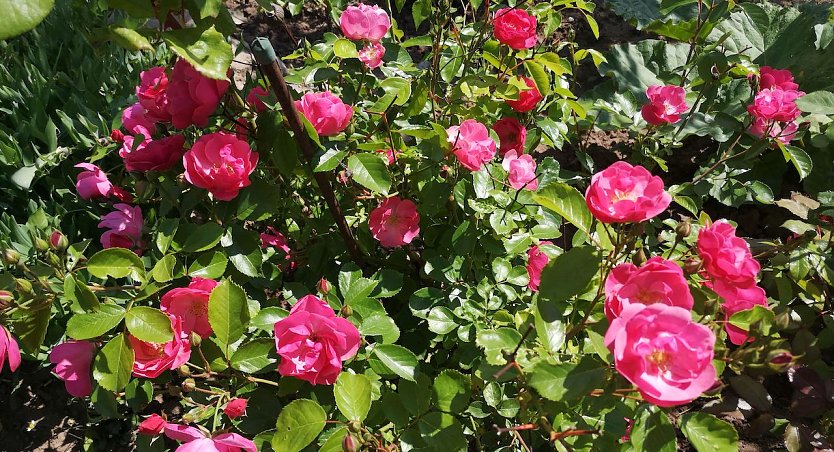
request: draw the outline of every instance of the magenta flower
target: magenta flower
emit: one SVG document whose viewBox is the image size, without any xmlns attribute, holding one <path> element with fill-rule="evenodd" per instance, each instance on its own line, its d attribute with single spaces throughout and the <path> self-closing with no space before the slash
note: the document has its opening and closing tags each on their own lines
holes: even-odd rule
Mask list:
<svg viewBox="0 0 834 452">
<path fill-rule="evenodd" d="M 164 294 L 161 299 L 161 310 L 180 319 L 182 323 L 182 329 L 185 334 L 196 333 L 205 339 L 211 335 L 212 329 L 208 317 L 208 304 L 210 295 L 213 289 L 218 285 L 217 281 L 196 277 L 191 280 L 188 287 L 175 288 Z"/>
<path fill-rule="evenodd" d="M 466 119 L 458 126 L 452 126 L 447 129 L 447 139 L 451 146 L 454 154 L 463 167 L 471 171 L 478 171 L 482 168 L 484 163 L 490 161 L 494 158 L 496 151 L 496 143 L 489 135 L 488 129 L 481 123 L 473 119 Z"/>
<path fill-rule="evenodd" d="M 252 151 L 248 143 L 231 134 L 223 132 L 217 132 L 201 136 L 183 157 L 183 164 L 185 168 L 185 177 L 187 181 L 196 186 L 207 190 L 218 200 L 227 201 L 234 199 L 238 194 L 240 189 L 251 185 L 249 177 L 254 170 L 258 162 L 258 153 Z"/>
<path fill-rule="evenodd" d="M 142 239 L 143 218 L 141 208 L 137 206 L 134 207 L 123 203 L 114 204 L 115 211 L 102 216 L 98 226 L 100 228 L 110 229 L 103 233 L 100 239 L 101 244 L 105 248 L 118 247 L 130 249 L 140 255 L 144 246 Z"/>
<path fill-rule="evenodd" d="M 585 196 L 587 206 L 595 218 L 604 223 L 642 222 L 652 218 L 663 212 L 670 205 L 672 198 L 664 189 L 662 178 L 653 175 L 641 165 L 633 166 L 624 161 L 618 161 L 604 170 L 593 175 Z"/>
<path fill-rule="evenodd" d="M 516 50 L 527 49 L 535 46 L 537 42 L 537 19 L 532 15 L 522 9 L 514 8 L 503 8 L 496 11 L 493 23 L 494 35 L 498 41 Z"/>
<path fill-rule="evenodd" d="M 341 15 L 339 21 L 342 32 L 346 38 L 353 40 L 364 40 L 372 42 L 378 42 L 386 35 L 391 25 L 390 19 L 386 11 L 375 5 L 360 4 L 348 6 Z"/>
<path fill-rule="evenodd" d="M 694 303 L 687 281 L 680 266 L 674 262 L 660 257 L 653 257 L 639 267 L 630 263 L 623 263 L 613 268 L 605 282 L 605 314 L 609 321 L 619 316 L 623 309 L 627 306 L 635 303 L 648 305 L 658 303 L 691 310 Z"/>
<path fill-rule="evenodd" d="M 211 79 L 204 76 L 195 69 L 184 59 L 179 59 L 174 65 L 171 75 L 170 82 L 167 88 L 168 106 L 172 124 L 179 129 L 183 129 L 193 124 L 200 128 L 207 127 L 209 117 L 217 108 L 229 85 L 229 81 Z"/>
<path fill-rule="evenodd" d="M 528 272 L 529 278 L 528 286 L 532 292 L 537 292 L 541 281 L 541 275 L 544 268 L 549 262 L 549 257 L 540 250 L 538 245 L 534 245 L 527 250 L 528 262 L 526 267 Z M 541 241 L 539 245 L 552 245 L 552 242 L 548 241 Z"/>
<path fill-rule="evenodd" d="M 343 103 L 341 99 L 328 91 L 317 93 L 307 93 L 302 96 L 301 100 L 295 102 L 295 107 L 313 126 L 319 135 L 324 136 L 333 136 L 343 131 L 348 125 L 353 115 L 353 110 L 351 106 Z"/>
<path fill-rule="evenodd" d="M 389 248 L 402 246 L 411 243 L 419 234 L 419 223 L 420 217 L 415 204 L 410 200 L 404 200 L 398 197 L 392 197 L 386 199 L 376 208 L 371 211 L 369 219 L 369 226 L 374 238 L 378 240 L 383 247 Z"/>
<path fill-rule="evenodd" d="M 672 124 L 678 122 L 681 114 L 686 112 L 689 108 L 685 100 L 686 94 L 685 90 L 681 86 L 671 85 L 662 86 L 654 85 L 648 87 L 646 92 L 649 102 L 642 107 L 641 112 L 642 117 L 650 124 L 655 125 Z"/>
<path fill-rule="evenodd" d="M 96 348 L 94 343 L 86 341 L 68 341 L 54 347 L 49 356 L 50 362 L 56 365 L 54 371 L 57 376 L 64 381 L 68 393 L 75 397 L 88 397 L 92 392 L 91 365 Z"/>
</svg>

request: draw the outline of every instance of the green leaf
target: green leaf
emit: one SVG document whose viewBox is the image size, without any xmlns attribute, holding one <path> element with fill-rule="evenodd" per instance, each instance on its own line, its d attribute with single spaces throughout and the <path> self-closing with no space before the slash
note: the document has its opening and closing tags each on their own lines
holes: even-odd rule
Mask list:
<svg viewBox="0 0 834 452">
<path fill-rule="evenodd" d="M 276 432 L 272 439 L 271 445 L 275 452 L 299 452 L 312 442 L 325 427 L 327 416 L 323 408 L 316 402 L 306 399 L 298 399 L 288 404 L 281 410 L 276 423 Z"/>
<path fill-rule="evenodd" d="M 358 52 L 354 43 L 344 38 L 338 38 L 333 44 L 333 50 L 336 57 L 341 58 L 358 58 Z"/>
<path fill-rule="evenodd" d="M 401 77 L 388 77 L 381 82 L 380 86 L 386 94 L 395 96 L 394 105 L 402 106 L 406 104 L 412 97 L 411 81 Z"/>
<path fill-rule="evenodd" d="M 389 171 L 382 158 L 378 154 L 362 153 L 351 156 L 348 160 L 348 168 L 351 172 L 354 180 L 361 185 L 377 193 L 387 194 L 391 184 L 391 179 Z"/>
<path fill-rule="evenodd" d="M 346 372 L 342 372 L 338 377 L 334 386 L 334 395 L 337 406 L 343 415 L 349 420 L 362 421 L 366 418 L 370 409 L 371 401 L 371 383 L 368 377 L 364 375 L 353 374 Z"/>
<path fill-rule="evenodd" d="M 147 38 L 133 29 L 121 27 L 110 27 L 109 31 L 111 38 L 115 43 L 129 51 L 151 51 L 154 49 Z"/>
<path fill-rule="evenodd" d="M 575 188 L 563 183 L 553 183 L 539 190 L 532 195 L 535 202 L 555 212 L 571 223 L 586 234 L 590 234 L 591 224 L 593 219 L 591 214 L 586 205 L 584 196 Z"/>
<path fill-rule="evenodd" d="M 360 333 L 364 336 L 377 336 L 381 337 L 383 343 L 394 343 L 400 337 L 400 330 L 392 318 L 386 315 L 379 314 L 363 319 L 360 328 L 359 326 Z"/>
<path fill-rule="evenodd" d="M 422 439 L 429 447 L 425 450 L 442 451 L 465 451 L 467 448 L 467 442 L 463 432 L 462 426 L 456 418 L 450 414 L 437 412 L 431 412 L 420 418 L 418 428 Z"/>
<path fill-rule="evenodd" d="M 811 172 L 813 168 L 813 162 L 808 154 L 800 148 L 793 146 L 787 145 L 781 148 L 786 161 L 792 163 L 798 172 L 801 180 L 807 177 Z"/>
<path fill-rule="evenodd" d="M 95 311 L 99 309 L 100 303 L 95 294 L 89 288 L 86 284 L 80 284 L 72 274 L 67 274 L 64 281 L 64 296 L 72 302 L 72 308 L 73 312 L 80 313 L 91 311 Z"/>
<path fill-rule="evenodd" d="M 442 335 L 450 333 L 458 327 L 457 321 L 452 311 L 444 306 L 437 306 L 430 310 L 427 318 L 429 330 L 437 334 Z"/>
<path fill-rule="evenodd" d="M 215 223 L 207 223 L 195 227 L 191 225 L 180 225 L 178 236 L 184 236 L 182 239 L 182 250 L 186 252 L 198 252 L 207 250 L 212 248 L 219 243 L 224 232 L 222 227 Z"/>
<path fill-rule="evenodd" d="M 539 299 L 536 304 L 535 315 L 535 329 L 540 342 L 550 353 L 557 354 L 564 344 L 566 337 L 566 328 L 565 324 L 562 320 L 561 312 L 558 308 L 558 303 L 546 303 Z"/>
<path fill-rule="evenodd" d="M 232 229 L 229 242 L 222 243 L 226 249 L 226 253 L 229 259 L 238 270 L 245 275 L 251 277 L 257 277 L 260 275 L 263 256 L 260 241 L 258 234 L 253 231 L 246 230 L 241 227 L 236 225 Z"/>
<path fill-rule="evenodd" d="M 194 0 L 197 6 L 200 18 L 205 19 L 210 17 L 214 18 L 217 17 L 223 4 L 223 0 Z"/>
<path fill-rule="evenodd" d="M 767 335 L 774 320 L 774 312 L 763 306 L 757 305 L 750 309 L 740 311 L 733 314 L 729 319 L 731 324 L 743 330 L 748 331 L 755 327 Z"/>
<path fill-rule="evenodd" d="M 159 224 L 157 228 L 156 243 L 158 249 L 163 254 L 167 252 L 179 227 L 179 219 L 163 219 Z"/>
<path fill-rule="evenodd" d="M 550 92 L 550 78 L 541 65 L 532 60 L 528 60 L 524 62 L 524 67 L 533 79 L 538 90 L 543 96 L 547 96 Z"/>
<path fill-rule="evenodd" d="M 590 357 L 583 357 L 578 364 L 570 363 L 563 363 L 554 365 L 543 361 L 536 363 L 528 374 L 528 382 L 541 396 L 554 401 L 572 400 L 586 396 L 594 389 L 600 388 L 605 382 L 606 369 Z"/>
<path fill-rule="evenodd" d="M 4 40 L 19 35 L 36 27 L 50 12 L 54 5 L 54 0 L 0 0 L 0 9 L 3 13 L 3 18 L 0 22 L 0 40 Z"/>
<path fill-rule="evenodd" d="M 116 336 L 107 343 L 97 354 L 93 364 L 93 377 L 101 387 L 113 392 L 118 392 L 125 388 L 129 380 L 133 366 L 134 360 L 134 352 L 131 347 L 127 336 L 124 332 Z"/>
<path fill-rule="evenodd" d="M 644 404 L 639 408 L 630 436 L 630 438 L 635 451 L 672 452 L 676 452 L 677 448 L 676 441 L 676 432 L 674 427 L 669 420 L 667 416 L 663 411 L 652 405 Z"/>
<path fill-rule="evenodd" d="M 710 414 L 698 412 L 690 412 L 685 414 L 681 418 L 681 428 L 684 434 L 689 440 L 698 452 L 736 452 L 739 450 L 738 443 L 738 434 L 734 427 L 728 422 L 721 420 Z"/>
<path fill-rule="evenodd" d="M 152 270 L 151 275 L 155 281 L 162 282 L 166 282 L 171 281 L 174 277 L 174 271 L 178 263 L 175 255 L 167 255 L 158 261 Z"/>
<path fill-rule="evenodd" d="M 541 300 L 549 302 L 563 302 L 583 292 L 600 269 L 601 257 L 594 247 L 588 246 L 575 247 L 551 260 L 543 270 L 539 290 L 539 296 Z"/>
<path fill-rule="evenodd" d="M 138 339 L 147 342 L 160 344 L 170 342 L 173 338 L 174 331 L 173 331 L 170 318 L 164 313 L 158 309 L 144 306 L 134 306 L 129 310 L 125 316 L 125 322 L 130 333 Z"/>
<path fill-rule="evenodd" d="M 801 111 L 809 113 L 828 115 L 834 114 L 834 93 L 827 91 L 815 91 L 798 98 L 795 102 L 797 106 Z"/>
<path fill-rule="evenodd" d="M 504 327 L 493 330 L 481 330 L 476 333 L 476 344 L 484 350 L 487 363 L 494 365 L 502 365 L 506 363 L 503 352 L 512 352 L 521 340 L 521 334 L 517 331 L 511 328 Z"/>
<path fill-rule="evenodd" d="M 205 253 L 199 256 L 191 265 L 188 270 L 188 276 L 192 277 L 200 277 L 210 279 L 216 279 L 222 277 L 225 272 L 228 260 L 222 252 L 216 251 L 215 252 Z"/>
<path fill-rule="evenodd" d="M 457 413 L 463 412 L 470 404 L 471 400 L 471 384 L 470 377 L 462 374 L 455 370 L 448 369 L 441 372 L 435 380 L 433 386 L 433 392 L 437 408 L 444 412 Z"/>
<path fill-rule="evenodd" d="M 287 317 L 288 315 L 288 311 L 278 307 L 267 307 L 260 310 L 255 317 L 252 318 L 250 322 L 250 326 L 272 332 L 275 323 Z"/>
<path fill-rule="evenodd" d="M 225 37 L 212 26 L 206 29 L 194 28 L 185 28 L 163 32 L 162 37 L 175 53 L 186 60 L 198 71 L 207 77 L 219 80 L 227 80 L 227 72 L 231 64 L 233 56 L 232 49 Z"/>
<path fill-rule="evenodd" d="M 119 278 L 123 278 L 130 275 L 137 279 L 144 279 L 145 273 L 143 264 L 140 258 L 132 251 L 122 248 L 108 248 L 97 253 L 88 260 L 87 267 L 87 271 L 93 276 L 104 279 L 108 277 Z"/>
<path fill-rule="evenodd" d="M 414 381 L 417 373 L 418 360 L 415 354 L 406 348 L 392 344 L 380 344 L 373 348 L 373 353 L 385 367 L 395 374 L 407 380 Z"/>
<path fill-rule="evenodd" d="M 36 354 L 44 341 L 50 321 L 52 304 L 47 302 L 27 307 L 19 307 L 13 318 L 14 331 L 24 351 L 29 353 Z"/>
<path fill-rule="evenodd" d="M 314 156 L 314 172 L 322 172 L 334 170 L 348 153 L 340 150 L 334 147 L 329 149 L 321 155 Z"/>
<path fill-rule="evenodd" d="M 250 319 L 247 298 L 244 290 L 229 279 L 225 279 L 213 289 L 209 297 L 208 312 L 209 322 L 215 335 L 223 346 L 227 355 L 229 351 L 229 345 L 237 341 L 243 334 Z"/>
<path fill-rule="evenodd" d="M 106 333 L 116 327 L 122 320 L 125 316 L 125 311 L 121 306 L 106 303 L 101 305 L 97 311 L 83 314 L 77 314 L 71 317 L 67 323 L 66 333 L 69 337 L 79 340 L 84 340 L 98 337 Z"/>
<path fill-rule="evenodd" d="M 340 427 L 332 432 L 332 433 L 318 451 L 319 452 L 343 452 L 342 442 L 344 441 L 345 436 L 349 433 L 346 427 Z"/>
<path fill-rule="evenodd" d="M 235 369 L 245 373 L 254 374 L 277 362 L 275 355 L 275 343 L 273 339 L 267 338 L 259 338 L 245 343 L 238 348 L 231 357 L 231 366 Z"/>
</svg>

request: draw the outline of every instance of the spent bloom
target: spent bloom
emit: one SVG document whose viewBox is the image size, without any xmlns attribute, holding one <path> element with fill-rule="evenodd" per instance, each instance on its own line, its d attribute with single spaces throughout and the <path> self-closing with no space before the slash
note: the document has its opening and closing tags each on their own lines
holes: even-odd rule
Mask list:
<svg viewBox="0 0 834 452">
<path fill-rule="evenodd" d="M 224 80 L 217 80 L 206 77 L 200 73 L 184 59 L 179 59 L 174 65 L 167 91 L 168 101 L 168 110 L 170 114 L 172 124 L 180 130 L 193 124 L 201 128 L 207 126 L 209 117 L 216 109 L 229 86 L 229 82 Z"/>
<path fill-rule="evenodd" d="M 499 147 L 498 152 L 503 157 L 508 151 L 514 151 L 519 155 L 524 153 L 524 146 L 527 134 L 527 129 L 515 118 L 509 117 L 500 119 L 493 124 L 492 128 L 499 137 Z"/>
<path fill-rule="evenodd" d="M 88 163 L 80 163 L 74 166 L 83 170 L 77 175 L 76 184 L 76 189 L 79 195 L 82 199 L 89 200 L 100 198 L 114 197 L 120 200 L 128 202 L 132 201 L 132 196 L 121 188 L 113 185 L 109 180 L 107 176 L 98 166 Z"/>
<path fill-rule="evenodd" d="M 604 170 L 593 175 L 585 196 L 587 205 L 593 216 L 603 223 L 643 222 L 662 213 L 672 201 L 671 195 L 664 190 L 664 185 L 661 178 L 653 175 L 644 167 L 637 165 L 633 166 L 624 161 L 618 161 Z"/>
<path fill-rule="evenodd" d="M 369 43 L 358 52 L 358 59 L 370 69 L 374 69 L 378 67 L 382 64 L 382 59 L 385 53 L 385 47 L 376 41 L 372 43 Z"/>
<path fill-rule="evenodd" d="M 248 143 L 231 134 L 223 132 L 217 132 L 201 136 L 183 157 L 183 164 L 185 168 L 185 177 L 187 181 L 196 186 L 208 190 L 217 200 L 228 201 L 234 199 L 238 194 L 240 189 L 249 186 L 251 182 L 249 176 L 254 170 L 258 162 L 258 153 L 252 151 Z"/>
<path fill-rule="evenodd" d="M 71 340 L 55 346 L 50 353 L 49 358 L 50 362 L 55 364 L 54 372 L 65 384 L 68 393 L 75 397 L 88 397 L 92 392 L 91 365 L 96 348 L 94 343 L 87 341 L 77 341 Z"/>
<path fill-rule="evenodd" d="M 537 33 L 536 35 L 537 22 L 536 18 L 522 9 L 514 8 L 502 8 L 497 11 L 493 22 L 494 34 L 498 41 L 516 50 L 527 49 L 535 46 L 537 42 Z"/>
<path fill-rule="evenodd" d="M 210 294 L 218 284 L 216 280 L 194 277 L 187 287 L 175 288 L 168 291 L 161 297 L 161 310 L 177 317 L 181 320 L 182 329 L 185 334 L 196 333 L 204 339 L 211 335 L 212 329 L 208 317 L 208 305 Z"/>
<path fill-rule="evenodd" d="M 260 234 L 261 245 L 263 249 L 270 247 L 280 249 L 285 255 L 285 259 L 289 265 L 288 269 L 293 269 L 298 265 L 292 258 L 291 248 L 289 246 L 286 237 L 272 226 L 268 226 L 266 232 Z"/>
<path fill-rule="evenodd" d="M 136 143 L 135 137 L 127 135 L 124 139 L 119 154 L 123 158 L 127 171 L 165 171 L 173 167 L 182 157 L 185 151 L 184 147 L 185 139 L 182 135 L 174 135 L 154 140 L 146 139 L 140 143 Z"/>
<path fill-rule="evenodd" d="M 173 331 L 173 339 L 165 344 L 159 344 L 142 341 L 133 336 L 128 337 L 135 355 L 133 367 L 133 375 L 148 378 L 156 378 L 165 371 L 176 369 L 189 360 L 191 352 L 191 346 L 188 334 L 183 333 L 181 319 L 168 313 Z"/>
<path fill-rule="evenodd" d="M 664 86 L 654 85 L 648 87 L 646 92 L 649 102 L 643 105 L 641 112 L 642 117 L 650 124 L 655 125 L 672 124 L 678 122 L 681 114 L 686 112 L 689 108 L 685 100 L 686 93 L 682 87 L 674 85 L 666 85 Z"/>
<path fill-rule="evenodd" d="M 319 135 L 324 136 L 333 136 L 343 131 L 348 125 L 353 115 L 353 110 L 351 106 L 343 103 L 341 99 L 328 91 L 316 93 L 305 93 L 300 100 L 295 102 L 295 107 L 313 126 Z"/>
<path fill-rule="evenodd" d="M 4 368 L 7 361 L 11 372 L 15 372 L 19 366 L 21 361 L 21 356 L 18 344 L 9 331 L 2 325 L 0 325 L 0 373 Z"/>
<path fill-rule="evenodd" d="M 512 188 L 519 190 L 524 188 L 529 190 L 534 191 L 538 188 L 538 180 L 536 174 L 536 169 L 537 165 L 534 159 L 528 154 L 523 154 L 519 155 L 514 151 L 510 151 L 505 154 L 502 165 L 508 174 L 508 181 Z"/>
<path fill-rule="evenodd" d="M 635 303 L 647 305 L 658 303 L 691 310 L 694 303 L 687 281 L 680 266 L 674 262 L 660 257 L 653 257 L 639 267 L 630 263 L 623 263 L 613 268 L 605 282 L 605 313 L 609 321 L 619 316 L 623 309 L 627 306 Z"/>
<path fill-rule="evenodd" d="M 142 239 L 143 218 L 140 206 L 132 206 L 122 203 L 118 203 L 113 206 L 116 210 L 101 217 L 98 227 L 109 229 L 101 235 L 100 242 L 104 248 L 118 247 L 130 249 L 140 255 L 144 246 Z"/>
<path fill-rule="evenodd" d="M 532 292 L 537 292 L 541 281 L 541 274 L 544 268 L 549 263 L 549 257 L 539 249 L 539 245 L 550 245 L 553 243 L 549 241 L 542 241 L 537 245 L 533 245 L 527 250 L 528 262 L 526 267 L 528 272 L 529 278 L 528 286 Z"/>
<path fill-rule="evenodd" d="M 748 245 L 746 241 L 736 236 L 736 229 L 725 220 L 718 220 L 708 226 L 702 227 L 699 231 L 697 242 L 698 254 L 708 275 L 713 279 L 746 286 L 754 281 L 760 269 L 760 263 L 753 258 Z"/>
<path fill-rule="evenodd" d="M 516 100 L 505 99 L 505 103 L 517 112 L 522 113 L 533 110 L 543 97 L 537 87 L 534 80 L 528 77 L 520 77 L 527 87 L 529 89 L 521 90 L 519 93 L 519 98 Z"/>
<path fill-rule="evenodd" d="M 411 243 L 419 233 L 419 222 L 420 218 L 415 204 L 410 200 L 397 197 L 386 198 L 377 208 L 371 211 L 369 219 L 369 226 L 374 238 L 378 240 L 382 246 L 387 248 L 396 247 Z"/>
<path fill-rule="evenodd" d="M 484 163 L 492 160 L 496 152 L 496 143 L 489 135 L 488 129 L 481 123 L 473 119 L 467 119 L 458 126 L 452 126 L 447 129 L 447 139 L 451 146 L 455 155 L 462 166 L 471 171 L 477 171 L 481 169 Z"/>
<path fill-rule="evenodd" d="M 168 101 L 167 90 L 169 82 L 165 67 L 159 66 L 141 72 L 140 77 L 140 84 L 136 88 L 136 93 L 139 103 L 146 110 L 146 114 L 149 119 L 155 122 L 171 122 L 171 114 L 168 110 Z"/>
<path fill-rule="evenodd" d="M 390 18 L 385 10 L 375 5 L 360 4 L 348 6 L 341 15 L 339 21 L 342 32 L 348 39 L 355 40 L 365 40 L 375 43 L 381 40 L 387 33 L 391 26 Z"/>
</svg>

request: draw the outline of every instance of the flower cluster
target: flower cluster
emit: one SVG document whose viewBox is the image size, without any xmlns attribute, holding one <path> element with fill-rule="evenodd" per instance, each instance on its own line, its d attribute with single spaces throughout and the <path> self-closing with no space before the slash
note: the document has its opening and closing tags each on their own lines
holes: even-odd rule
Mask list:
<svg viewBox="0 0 834 452">
<path fill-rule="evenodd" d="M 386 35 L 391 26 L 391 21 L 386 11 L 375 5 L 359 4 L 348 6 L 340 16 L 339 22 L 342 32 L 348 39 L 367 42 L 365 47 L 359 51 L 359 58 L 368 68 L 373 69 L 379 67 L 382 63 L 382 59 L 385 53 L 385 48 L 379 41 Z"/>
<path fill-rule="evenodd" d="M 775 139 L 784 144 L 789 144 L 795 137 L 798 127 L 796 120 L 800 113 L 795 101 L 806 93 L 799 90 L 799 85 L 794 82 L 793 76 L 789 70 L 783 69 L 775 69 L 765 65 L 760 68 L 759 85 L 759 90 L 755 95 L 752 104 L 748 106 L 748 111 L 754 119 L 748 130 L 753 135 L 760 138 L 767 137 Z"/>
</svg>

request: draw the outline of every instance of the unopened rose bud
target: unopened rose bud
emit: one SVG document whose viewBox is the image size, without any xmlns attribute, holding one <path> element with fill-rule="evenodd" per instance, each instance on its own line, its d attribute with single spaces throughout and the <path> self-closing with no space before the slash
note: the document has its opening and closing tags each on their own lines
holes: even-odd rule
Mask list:
<svg viewBox="0 0 834 452">
<path fill-rule="evenodd" d="M 13 249 L 9 248 L 8 249 L 4 249 L 2 254 L 4 263 L 8 266 L 15 266 L 19 264 L 21 259 L 20 253 Z"/>
<path fill-rule="evenodd" d="M 638 266 L 640 266 L 646 262 L 647 258 L 643 248 L 641 248 L 637 250 L 632 259 L 633 263 Z"/>
<path fill-rule="evenodd" d="M 185 392 L 189 392 L 193 391 L 196 387 L 196 383 L 194 379 L 192 378 L 188 378 L 183 381 L 181 387 L 184 393 Z"/>
<path fill-rule="evenodd" d="M 688 217 L 679 222 L 676 228 L 676 232 L 678 239 L 683 239 L 689 236 L 691 232 L 691 221 Z"/>
<path fill-rule="evenodd" d="M 191 375 L 191 371 L 189 367 L 186 365 L 182 365 L 177 369 L 178 375 L 186 377 Z"/>
<path fill-rule="evenodd" d="M 40 252 L 44 252 L 49 251 L 50 247 L 49 243 L 45 240 L 41 238 L 36 238 L 34 241 L 35 248 Z"/>
<path fill-rule="evenodd" d="M 111 140 L 115 143 L 120 143 L 124 141 L 124 133 L 120 130 L 117 129 L 112 131 L 110 136 Z"/>
<path fill-rule="evenodd" d="M 50 239 L 50 243 L 53 249 L 57 251 L 63 251 L 69 246 L 66 236 L 59 231 L 56 230 L 51 234 Z"/>
<path fill-rule="evenodd" d="M 58 267 L 62 265 L 62 260 L 55 254 L 51 252 L 48 252 L 46 258 L 47 262 L 53 267 Z"/>
<path fill-rule="evenodd" d="M 359 433 L 361 430 L 361 423 L 357 421 L 352 421 L 348 423 L 348 430 L 351 432 L 355 433 Z"/>
<path fill-rule="evenodd" d="M 191 332 L 190 337 L 190 343 L 192 347 L 199 347 L 201 344 L 202 339 L 200 335 L 195 332 Z"/>
<path fill-rule="evenodd" d="M 235 419 L 246 414 L 247 403 L 247 399 L 243 398 L 233 398 L 228 402 L 226 406 L 223 410 L 226 415 L 231 419 Z"/>
<path fill-rule="evenodd" d="M 349 317 L 351 316 L 353 312 L 351 307 L 346 305 L 342 307 L 340 313 L 345 317 Z"/>
<path fill-rule="evenodd" d="M 369 433 L 365 433 L 362 437 L 363 440 L 365 444 L 369 444 L 373 443 L 374 439 L 373 435 Z"/>
<path fill-rule="evenodd" d="M 700 259 L 696 258 L 689 258 L 685 260 L 683 269 L 685 273 L 689 275 L 698 273 L 702 267 L 702 263 Z"/>
<path fill-rule="evenodd" d="M 781 349 L 771 351 L 768 355 L 768 365 L 774 370 L 782 370 L 793 362 L 794 356 L 790 352 L 786 350 Z"/>
<path fill-rule="evenodd" d="M 22 295 L 30 295 L 33 291 L 33 287 L 31 282 L 25 279 L 19 278 L 15 278 L 16 290 Z"/>
<path fill-rule="evenodd" d="M 6 309 L 11 305 L 14 300 L 14 295 L 10 292 L 6 290 L 0 290 L 0 309 Z"/>
<path fill-rule="evenodd" d="M 184 424 L 188 424 L 192 423 L 196 421 L 196 418 L 193 414 L 189 413 L 185 413 L 182 417 L 182 421 Z"/>
<path fill-rule="evenodd" d="M 318 283 L 317 285 L 317 289 L 320 294 L 325 295 L 329 293 L 331 289 L 331 284 L 325 278 L 321 278 Z"/>
<path fill-rule="evenodd" d="M 351 434 L 346 434 L 342 441 L 342 452 L 356 452 L 357 450 L 356 443 Z"/>
</svg>

